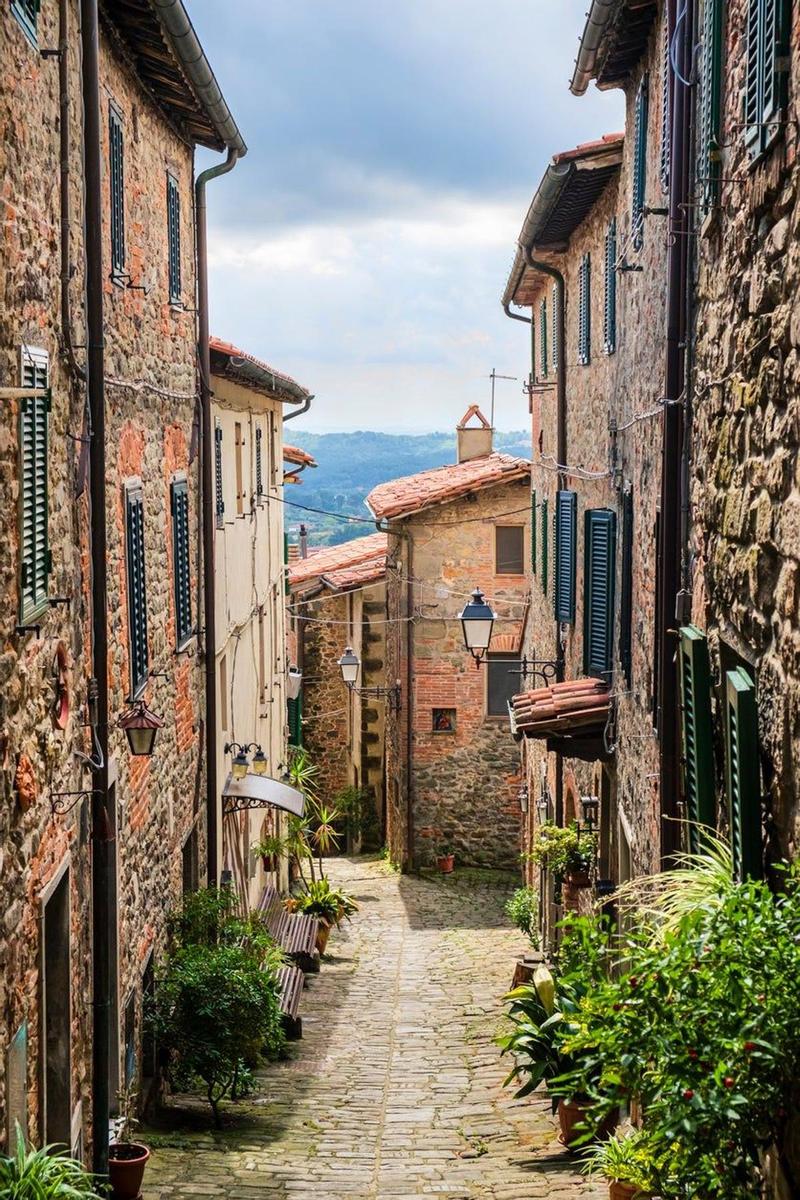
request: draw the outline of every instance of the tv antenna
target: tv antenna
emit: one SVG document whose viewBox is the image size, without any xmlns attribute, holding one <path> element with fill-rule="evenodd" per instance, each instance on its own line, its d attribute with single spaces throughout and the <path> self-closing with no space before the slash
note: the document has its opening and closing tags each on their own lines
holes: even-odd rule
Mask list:
<svg viewBox="0 0 800 1200">
<path fill-rule="evenodd" d="M 494 428 L 495 398 L 495 386 L 497 380 L 512 381 L 517 381 L 518 377 L 514 377 L 497 373 L 494 367 L 489 377 L 491 381 L 491 399 L 490 422 L 492 429 Z"/>
</svg>

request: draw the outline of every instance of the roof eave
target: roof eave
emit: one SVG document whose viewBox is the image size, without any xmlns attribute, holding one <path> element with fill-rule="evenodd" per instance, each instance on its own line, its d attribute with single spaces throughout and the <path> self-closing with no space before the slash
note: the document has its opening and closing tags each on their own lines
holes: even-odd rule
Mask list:
<svg viewBox="0 0 800 1200">
<path fill-rule="evenodd" d="M 588 11 L 570 86 L 570 91 L 577 96 L 585 94 L 591 80 L 595 75 L 599 53 L 605 36 L 611 23 L 612 18 L 620 8 L 621 0 L 592 0 Z"/>
</svg>

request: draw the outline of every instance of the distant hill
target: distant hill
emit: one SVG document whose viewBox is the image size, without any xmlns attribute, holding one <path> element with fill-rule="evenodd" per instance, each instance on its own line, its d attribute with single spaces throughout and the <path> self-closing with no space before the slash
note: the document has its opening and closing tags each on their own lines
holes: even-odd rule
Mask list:
<svg viewBox="0 0 800 1200">
<path fill-rule="evenodd" d="M 455 462 L 455 432 L 415 435 L 395 435 L 364 431 L 349 433 L 316 434 L 303 432 L 296 435 L 296 444 L 314 456 L 319 465 L 316 469 L 307 468 L 301 476 L 303 486 L 287 486 L 285 493 L 286 502 L 285 527 L 295 541 L 300 522 L 307 524 L 310 545 L 334 545 L 371 532 L 372 522 L 364 503 L 365 497 L 375 485 L 384 481 Z M 495 446 L 497 450 L 529 458 L 531 451 L 530 433 L 520 432 L 495 434 Z M 294 503 L 338 514 L 364 517 L 366 523 L 349 523 L 330 516 L 303 511 Z"/>
</svg>

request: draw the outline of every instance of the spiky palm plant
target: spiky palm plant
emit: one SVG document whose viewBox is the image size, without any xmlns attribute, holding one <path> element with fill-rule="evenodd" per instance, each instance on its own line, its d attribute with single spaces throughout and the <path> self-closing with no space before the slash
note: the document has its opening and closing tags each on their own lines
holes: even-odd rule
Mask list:
<svg viewBox="0 0 800 1200">
<path fill-rule="evenodd" d="M 37 1150 L 27 1149 L 18 1125 L 18 1138 L 16 1151 L 13 1157 L 0 1157 L 0 1195 L 6 1200 L 105 1200 L 107 1193 L 105 1187 L 78 1162 L 57 1146 L 46 1146 Z"/>
</svg>

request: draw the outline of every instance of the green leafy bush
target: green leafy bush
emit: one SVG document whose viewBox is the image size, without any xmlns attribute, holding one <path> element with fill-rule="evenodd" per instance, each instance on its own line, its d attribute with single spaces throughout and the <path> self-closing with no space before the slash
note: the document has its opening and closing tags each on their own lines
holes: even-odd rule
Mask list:
<svg viewBox="0 0 800 1200">
<path fill-rule="evenodd" d="M 19 1135 L 15 1156 L 9 1157 L 0 1156 L 0 1195 L 5 1200 L 101 1200 L 107 1193 L 105 1186 L 94 1176 L 85 1171 L 82 1165 L 55 1146 L 47 1146 L 38 1150 L 26 1149 L 24 1139 Z"/>
<path fill-rule="evenodd" d="M 529 857 L 536 864 L 550 871 L 558 884 L 571 874 L 590 870 L 594 862 L 597 849 L 597 835 L 592 833 L 581 833 L 575 821 L 570 825 L 562 828 L 550 823 L 545 823 L 538 828 Z"/>
<path fill-rule="evenodd" d="M 539 912 L 539 899 L 537 890 L 530 887 L 524 887 L 516 890 L 505 906 L 506 913 L 515 926 L 529 938 L 533 945 L 538 946 L 539 942 L 538 920 Z"/>
<path fill-rule="evenodd" d="M 602 1174 L 607 1180 L 623 1183 L 636 1189 L 639 1196 L 643 1198 L 649 1197 L 659 1190 L 659 1167 L 648 1130 L 632 1129 L 625 1133 L 615 1135 L 594 1144 L 585 1153 L 582 1169 L 586 1174 Z"/>
<path fill-rule="evenodd" d="M 327 877 L 308 884 L 307 891 L 292 898 L 289 903 L 292 909 L 318 917 L 332 925 L 339 925 L 344 918 L 348 919 L 358 908 L 356 901 L 341 888 L 332 888 Z"/>
</svg>

